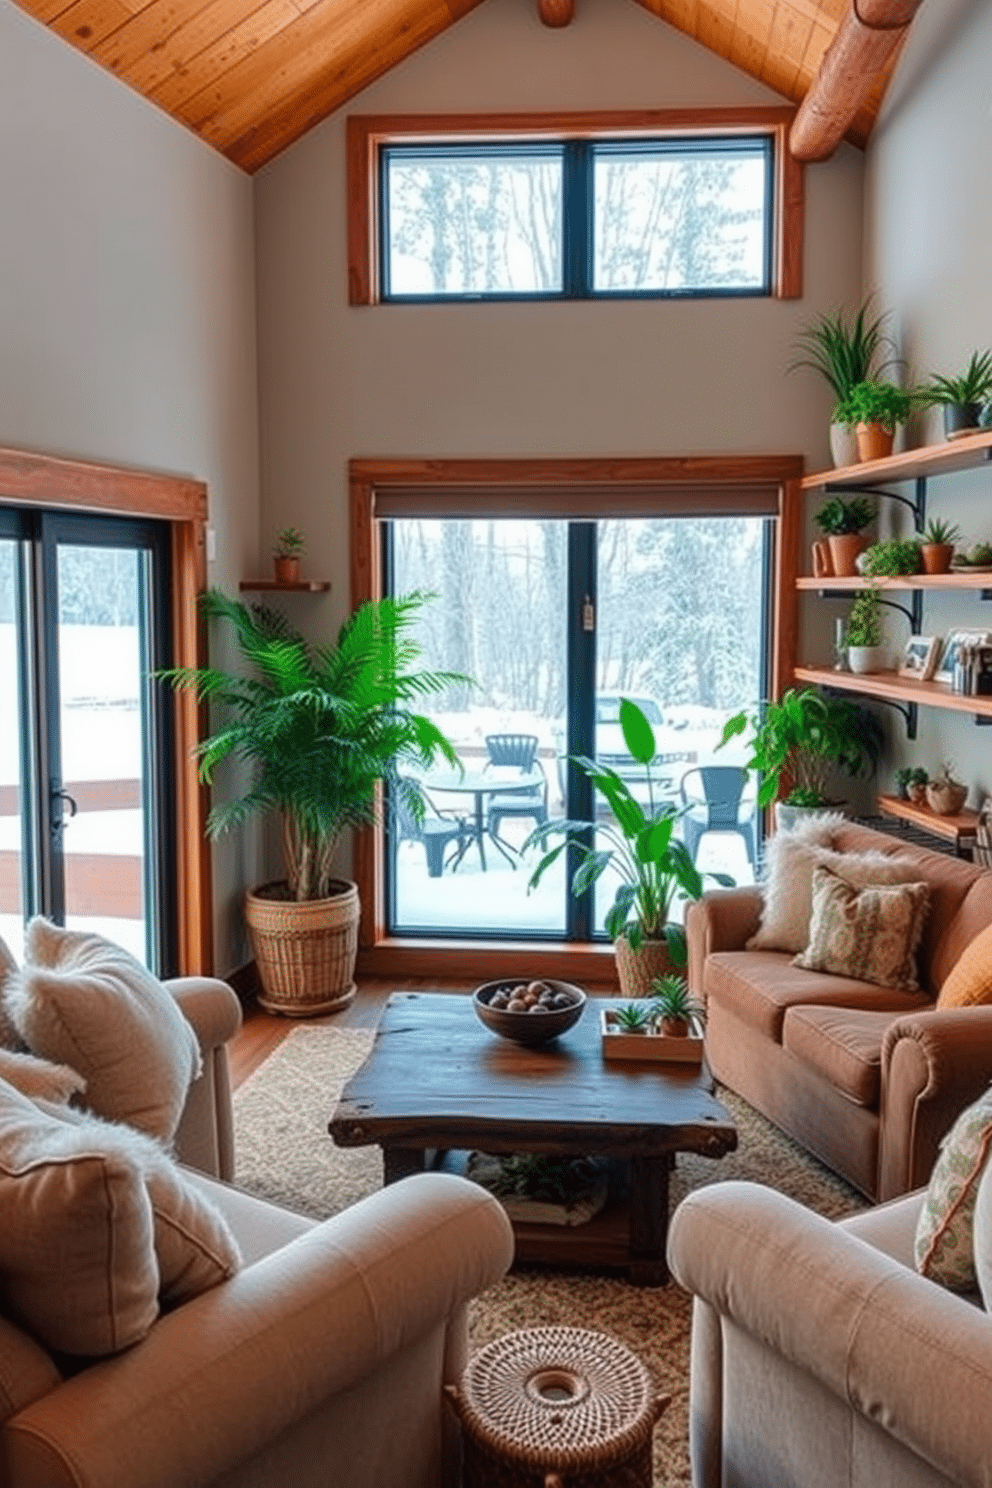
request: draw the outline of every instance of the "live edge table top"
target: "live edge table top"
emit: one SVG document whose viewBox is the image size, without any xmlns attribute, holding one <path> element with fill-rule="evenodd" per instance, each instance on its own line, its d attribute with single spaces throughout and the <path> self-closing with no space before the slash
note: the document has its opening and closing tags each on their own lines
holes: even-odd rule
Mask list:
<svg viewBox="0 0 992 1488">
<path fill-rule="evenodd" d="M 581 1020 L 559 1038 L 533 1048 L 515 1044 L 488 1031 L 476 1017 L 468 995 L 396 993 L 387 1002 L 370 1057 L 346 1085 L 329 1127 L 338 1145 L 426 1146 L 477 1145 L 490 1152 L 543 1151 L 559 1154 L 645 1155 L 687 1150 L 719 1157 L 737 1145 L 733 1119 L 713 1096 L 713 1081 L 706 1067 L 651 1063 L 619 1063 L 602 1058 L 599 1009 L 617 1000 L 590 997 Z"/>
</svg>

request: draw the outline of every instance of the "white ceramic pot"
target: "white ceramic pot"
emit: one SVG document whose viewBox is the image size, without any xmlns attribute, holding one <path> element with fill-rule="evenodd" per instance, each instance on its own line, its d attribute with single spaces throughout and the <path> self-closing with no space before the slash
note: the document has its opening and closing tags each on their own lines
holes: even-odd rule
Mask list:
<svg viewBox="0 0 992 1488">
<path fill-rule="evenodd" d="M 842 423 L 836 422 L 829 426 L 829 439 L 831 455 L 835 467 L 844 467 L 860 463 L 857 440 L 855 430 Z"/>
<path fill-rule="evenodd" d="M 849 668 L 852 673 L 865 674 L 880 672 L 886 670 L 888 658 L 886 646 L 848 646 L 847 653 Z"/>
</svg>

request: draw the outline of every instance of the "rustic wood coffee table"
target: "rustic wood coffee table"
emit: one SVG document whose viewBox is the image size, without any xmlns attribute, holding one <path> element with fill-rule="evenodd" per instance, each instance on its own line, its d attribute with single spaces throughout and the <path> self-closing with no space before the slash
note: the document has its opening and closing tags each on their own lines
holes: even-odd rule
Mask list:
<svg viewBox="0 0 992 1488">
<path fill-rule="evenodd" d="M 631 1282 L 657 1286 L 667 1281 L 668 1173 L 678 1151 L 720 1157 L 737 1146 L 737 1133 L 730 1114 L 715 1100 L 709 1069 L 675 1064 L 606 1062 L 600 1048 L 599 1011 L 617 999 L 590 998 L 580 1022 L 556 1040 L 536 1047 L 523 1047 L 494 1035 L 478 1021 L 468 995 L 397 993 L 388 1000 L 369 1058 L 346 1085 L 328 1129 L 339 1146 L 380 1145 L 387 1183 L 431 1166 L 463 1172 L 466 1148 L 499 1154 L 540 1153 L 558 1156 L 603 1156 L 619 1160 L 619 1180 L 604 1211 L 581 1226 L 515 1224 L 517 1260 L 624 1268 Z"/>
</svg>

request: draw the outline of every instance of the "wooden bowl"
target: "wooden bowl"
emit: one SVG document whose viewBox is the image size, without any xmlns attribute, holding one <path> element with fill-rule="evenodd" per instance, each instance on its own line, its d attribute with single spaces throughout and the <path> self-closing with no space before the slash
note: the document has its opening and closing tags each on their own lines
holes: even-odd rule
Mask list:
<svg viewBox="0 0 992 1488">
<path fill-rule="evenodd" d="M 574 984 L 549 978 L 539 978 L 541 982 L 557 994 L 570 997 L 568 1006 L 533 1012 L 512 1011 L 490 1007 L 490 999 L 499 989 L 526 988 L 531 978 L 509 977 L 483 984 L 474 991 L 472 998 L 473 1007 L 480 1020 L 490 1031 L 520 1044 L 531 1045 L 542 1043 L 558 1036 L 574 1025 L 582 1015 L 586 1004 L 586 994 Z"/>
</svg>

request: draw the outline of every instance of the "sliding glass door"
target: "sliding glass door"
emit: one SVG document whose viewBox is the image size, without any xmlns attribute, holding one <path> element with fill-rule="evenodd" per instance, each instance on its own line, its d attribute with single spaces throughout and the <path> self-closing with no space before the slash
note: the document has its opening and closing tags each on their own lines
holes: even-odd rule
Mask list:
<svg viewBox="0 0 992 1488">
<path fill-rule="evenodd" d="M 619 698 L 634 697 L 653 723 L 659 755 L 655 798 L 678 807 L 714 789 L 715 777 L 700 777 L 699 767 L 739 765 L 740 751 L 715 751 L 725 719 L 765 693 L 771 521 L 760 516 L 715 515 L 602 520 L 395 518 L 384 524 L 386 581 L 395 594 L 421 589 L 434 593 L 419 634 L 429 666 L 464 672 L 473 682 L 452 689 L 433 711 L 459 750 L 465 772 L 431 771 L 423 777 L 429 815 L 422 826 L 393 811 L 387 856 L 387 922 L 391 933 L 582 940 L 599 933 L 615 884 L 604 878 L 598 898 L 575 899 L 568 888 L 563 857 L 533 891 L 527 886 L 539 853 L 525 842 L 538 823 L 565 816 L 593 821 L 596 807 L 575 755 L 596 756 L 628 778 L 635 792 L 645 786 L 625 749 L 618 720 Z M 754 838 L 746 832 L 706 831 L 693 846 L 699 868 L 728 873 L 740 883 L 753 880 Z M 747 782 L 739 818 L 754 821 L 753 788 Z M 705 821 L 706 803 L 690 815 Z"/>
<path fill-rule="evenodd" d="M 172 832 L 170 698 L 151 674 L 168 661 L 168 532 L 160 523 L 8 509 L 0 511 L 0 690 L 4 717 L 13 720 L 0 751 L 0 932 L 17 954 L 24 920 L 39 911 L 72 928 L 96 930 L 116 940 L 158 972 L 174 965 L 175 925 Z"/>
</svg>

